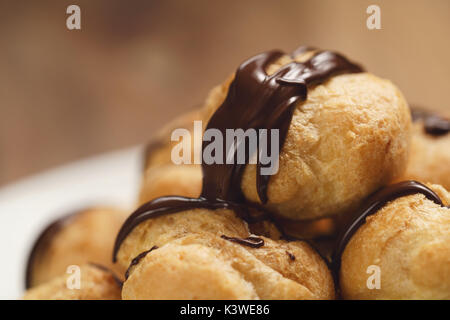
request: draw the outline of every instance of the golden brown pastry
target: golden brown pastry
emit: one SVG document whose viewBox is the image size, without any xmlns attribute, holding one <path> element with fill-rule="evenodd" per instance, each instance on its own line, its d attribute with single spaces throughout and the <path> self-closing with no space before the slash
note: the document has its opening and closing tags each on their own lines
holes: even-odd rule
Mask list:
<svg viewBox="0 0 450 320">
<path fill-rule="evenodd" d="M 377 77 L 367 72 L 360 72 L 334 76 L 322 84 L 308 88 L 307 99 L 296 106 L 280 156 L 278 172 L 270 178 L 267 193 L 268 200 L 265 207 L 284 217 L 295 219 L 313 219 L 342 213 L 359 205 L 361 200 L 380 187 L 401 176 L 404 172 L 408 155 L 411 125 L 411 119 L 408 105 L 398 88 L 389 81 Z M 256 179 L 256 165 L 247 165 L 240 185 L 246 198 L 253 202 L 261 202 L 257 192 Z M 206 102 L 205 113 L 211 116 L 225 100 L 233 77 L 213 89 Z M 288 56 L 284 55 L 266 68 L 268 75 L 272 74 L 293 60 Z M 303 62 L 310 58 L 317 51 L 307 51 L 296 56 L 294 60 Z"/>
<path fill-rule="evenodd" d="M 198 165 L 180 165 L 169 164 L 163 165 L 149 167 L 144 173 L 142 184 L 139 197 L 139 205 L 159 197 L 169 195 L 176 195 L 194 198 L 198 197 L 201 191 L 202 181 L 201 167 Z"/>
<path fill-rule="evenodd" d="M 122 295 L 122 299 L 311 299 L 334 299 L 334 293 L 333 280 L 325 264 L 317 254 L 304 242 L 288 242 L 282 241 L 276 242 L 264 237 L 256 238 L 264 241 L 264 245 L 259 248 L 252 248 L 205 233 L 182 237 L 148 253 L 132 268 L 129 278 L 125 281 Z"/>
<path fill-rule="evenodd" d="M 57 220 L 44 230 L 35 244 L 28 260 L 26 284 L 28 288 L 42 284 L 65 272 L 69 265 L 82 265 L 88 263 L 95 263 L 106 266 L 117 273 L 117 275 L 122 276 L 125 270 L 112 263 L 111 256 L 114 240 L 119 230 L 127 215 L 126 213 L 120 210 L 109 208 L 91 208 L 82 210 Z"/>
<path fill-rule="evenodd" d="M 450 209 L 445 206 L 450 204 L 450 195 L 443 187 L 436 185 L 430 185 L 430 189 L 408 182 L 396 186 L 383 196 L 395 199 L 385 204 L 374 214 L 367 217 L 365 222 L 353 235 L 346 246 L 342 256 L 340 274 L 340 286 L 342 297 L 346 299 L 450 299 Z"/>
<path fill-rule="evenodd" d="M 128 268 L 133 258 L 156 245 L 160 247 L 167 243 L 190 234 L 207 233 L 219 236 L 223 234 L 230 236 L 244 238 L 249 236 L 249 232 L 246 224 L 231 210 L 217 210 L 213 211 L 206 209 L 199 208 L 174 214 L 163 215 L 159 217 L 146 220 L 141 223 L 129 233 L 120 245 L 120 248 L 117 253 L 117 263 L 124 269 Z"/>
<path fill-rule="evenodd" d="M 49 281 L 32 288 L 27 291 L 22 299 L 27 300 L 120 300 L 121 296 L 121 283 L 117 277 L 110 271 L 99 266 L 87 264 L 80 267 L 79 272 L 79 287 L 76 286 L 76 282 L 69 278 L 74 276 L 74 274 L 67 273 L 58 276 Z"/>
<path fill-rule="evenodd" d="M 331 238 L 373 192 L 404 175 L 410 150 L 411 118 L 408 106 L 400 91 L 390 82 L 363 71 L 360 67 L 337 53 L 304 48 L 289 56 L 278 51 L 272 51 L 250 58 L 223 84 L 213 89 L 202 109 L 182 116 L 167 126 L 146 150 L 143 178 L 139 198 L 140 208 L 129 217 L 117 232 L 125 217 L 123 213 L 107 209 L 86 210 L 53 224 L 39 239 L 29 260 L 26 284 L 37 287 L 28 291 L 25 298 L 74 299 L 120 298 L 129 299 L 334 299 L 335 291 L 333 277 L 322 257 L 305 241 L 285 241 L 290 236 L 312 239 L 323 256 L 330 257 Z M 386 203 L 369 206 L 367 221 L 361 219 L 340 240 L 334 264 L 338 266 L 342 297 L 349 299 L 388 299 L 429 298 L 450 299 L 450 241 L 449 193 L 440 186 L 432 186 L 433 191 L 416 182 L 407 182 L 388 190 Z M 175 165 L 171 160 L 172 149 L 178 142 L 170 142 L 171 131 L 178 128 L 191 129 L 196 119 L 219 131 L 229 128 L 285 128 L 277 173 L 269 178 L 262 178 L 259 166 L 252 164 Z M 81 265 L 88 262 L 103 264 L 125 277 L 122 291 L 112 285 L 110 273 L 88 266 L 81 268 L 88 276 L 82 282 L 84 288 L 76 292 L 63 286 L 68 276 L 54 278 L 66 271 L 68 265 Z M 381 288 L 368 288 L 368 269 L 374 266 L 381 269 Z M 202 153 L 200 140 L 191 144 L 191 155 Z M 412 159 L 426 149 L 413 150 Z M 113 246 L 114 265 L 110 260 Z"/>
<path fill-rule="evenodd" d="M 148 145 L 144 154 L 144 170 L 139 197 L 139 204 L 142 204 L 158 197 L 166 195 L 177 195 L 197 198 L 200 194 L 202 183 L 202 174 L 200 164 L 183 164 L 177 165 L 172 162 L 171 156 L 172 148 L 178 143 L 177 141 L 171 142 L 171 134 L 174 129 L 181 128 L 192 130 L 195 121 L 203 120 L 203 116 L 201 110 L 195 110 L 179 117 L 163 128 L 155 139 Z M 192 152 L 202 153 L 200 149 L 195 147 L 192 142 L 191 147 Z M 201 147 L 201 140 L 199 144 Z"/>
<path fill-rule="evenodd" d="M 334 283 L 326 264 L 316 252 L 305 242 L 298 242 L 275 241 L 265 237 L 251 235 L 245 222 L 232 211 L 226 209 L 213 211 L 206 209 L 196 209 L 169 215 L 165 215 L 144 221 L 135 227 L 120 245 L 117 256 L 120 266 L 132 265 L 127 273 L 130 277 L 125 281 L 122 295 L 122 299 L 330 299 L 334 298 Z"/>
<path fill-rule="evenodd" d="M 285 234 L 290 237 L 298 239 L 307 239 L 326 238 L 336 236 L 337 230 L 337 222 L 332 218 L 321 218 L 323 219 L 305 220 L 290 220 L 288 219 L 279 221 L 279 224 Z"/>
<path fill-rule="evenodd" d="M 421 111 L 413 110 L 413 117 L 415 114 L 416 120 L 413 127 L 413 131 L 410 156 L 407 170 L 403 179 L 412 179 L 441 185 L 447 189 L 450 189 L 450 120 L 444 117 L 425 111 Z"/>
<path fill-rule="evenodd" d="M 204 121 L 205 116 L 203 110 L 196 109 L 181 115 L 173 120 L 162 128 L 153 140 L 148 144 L 144 153 L 144 170 L 155 166 L 173 164 L 171 157 L 172 148 L 179 142 L 177 141 L 171 141 L 171 134 L 175 129 L 182 128 L 192 131 L 194 121 Z M 201 152 L 200 148 L 194 149 L 194 145 L 192 142 L 192 152 Z"/>
</svg>

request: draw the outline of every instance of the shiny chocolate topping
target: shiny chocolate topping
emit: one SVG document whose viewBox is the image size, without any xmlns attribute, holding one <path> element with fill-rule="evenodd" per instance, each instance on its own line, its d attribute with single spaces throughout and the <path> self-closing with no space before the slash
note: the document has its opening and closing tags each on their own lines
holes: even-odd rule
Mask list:
<svg viewBox="0 0 450 320">
<path fill-rule="evenodd" d="M 288 251 L 285 251 L 291 261 L 295 261 L 296 259 L 295 255 Z M 325 259 L 324 261 L 326 261 Z"/>
<path fill-rule="evenodd" d="M 158 246 L 153 246 L 152 248 L 141 253 L 134 258 L 132 260 L 130 264 L 125 273 L 125 280 L 127 280 L 128 279 L 131 272 L 132 267 L 133 267 L 140 263 L 139 262 L 151 252 L 154 250 L 158 249 Z"/>
<path fill-rule="evenodd" d="M 110 269 L 102 265 L 95 263 L 89 262 L 91 263 L 87 263 L 90 265 L 105 272 L 110 273 L 116 283 L 119 288 L 121 288 L 123 287 L 123 283 L 121 279 Z"/>
<path fill-rule="evenodd" d="M 344 251 L 346 246 L 352 237 L 356 232 L 365 222 L 367 217 L 376 213 L 388 203 L 399 198 L 415 194 L 422 194 L 428 199 L 443 207 L 443 202 L 437 194 L 426 186 L 416 181 L 406 181 L 394 184 L 381 189 L 370 196 L 363 207 L 362 206 L 355 216 L 354 220 L 344 230 L 338 238 L 337 243 L 332 260 L 332 268 L 337 277 L 340 267 L 342 254 Z"/>
<path fill-rule="evenodd" d="M 33 276 L 34 268 L 38 262 L 41 254 L 44 254 L 45 252 L 50 246 L 53 239 L 67 224 L 71 222 L 74 217 L 85 210 L 77 210 L 66 215 L 54 221 L 47 226 L 40 234 L 36 240 L 31 250 L 26 264 L 25 281 L 25 288 L 28 289 L 33 286 Z"/>
<path fill-rule="evenodd" d="M 269 75 L 265 71 L 268 66 L 276 61 L 285 54 L 280 51 L 270 51 L 251 58 L 243 63 L 236 72 L 236 76 L 229 88 L 226 99 L 213 115 L 208 124 L 207 129 L 218 129 L 226 137 L 226 129 L 244 129 L 266 130 L 279 129 L 280 150 L 285 140 L 295 108 L 300 103 L 306 100 L 308 87 L 319 84 L 338 74 L 361 72 L 361 68 L 340 55 L 330 51 L 323 51 L 315 53 L 310 59 L 303 63 L 294 61 L 283 66 L 273 74 Z M 242 173 L 246 165 L 226 164 L 227 155 L 234 152 L 236 157 L 236 150 L 229 149 L 223 156 L 223 164 L 203 164 L 203 189 L 202 196 L 211 201 L 218 199 L 243 202 L 240 186 Z M 257 160 L 257 189 L 259 197 L 263 203 L 267 202 L 267 187 L 271 175 L 261 175 L 261 162 Z M 246 164 L 253 154 L 246 150 Z M 257 155 L 261 154 L 259 136 Z M 208 142 L 204 140 L 203 149 L 207 146 Z M 270 142 L 266 150 L 271 150 Z"/>
<path fill-rule="evenodd" d="M 221 238 L 231 242 L 233 242 L 246 246 L 254 248 L 259 248 L 263 246 L 264 246 L 264 240 L 261 238 L 255 236 L 251 236 L 246 238 L 243 238 L 229 237 L 225 235 L 222 235 Z"/>
<path fill-rule="evenodd" d="M 430 111 L 427 111 L 423 109 L 412 107 L 411 109 L 411 113 L 413 121 L 422 121 L 423 123 L 425 132 L 430 135 L 435 136 L 442 136 L 448 134 L 450 131 L 450 120 L 442 116 L 437 114 Z"/>
<path fill-rule="evenodd" d="M 270 51 L 255 56 L 242 63 L 236 72 L 235 77 L 230 86 L 225 100 L 212 116 L 206 128 L 220 130 L 225 138 L 227 129 L 253 129 L 257 130 L 264 129 L 268 131 L 275 129 L 279 130 L 279 146 L 281 150 L 285 140 L 296 106 L 306 100 L 308 88 L 322 83 L 334 76 L 341 74 L 363 72 L 362 68 L 358 65 L 351 62 L 341 55 L 330 51 L 316 51 L 308 61 L 302 63 L 293 61 L 283 66 L 273 74 L 268 75 L 265 69 L 285 55 L 282 51 Z M 203 178 L 203 185 L 201 195 L 198 199 L 173 196 L 161 197 L 141 206 L 124 223 L 116 239 L 112 258 L 115 262 L 117 252 L 127 235 L 140 223 L 151 218 L 167 214 L 198 208 L 216 209 L 229 208 L 239 211 L 241 216 L 246 214 L 244 205 L 245 201 L 240 187 L 242 174 L 246 164 L 226 164 L 226 158 L 230 155 L 236 159 L 237 151 L 232 145 L 223 155 L 223 164 L 202 164 Z M 267 203 L 267 188 L 270 176 L 261 174 L 262 165 L 259 160 L 260 150 L 260 144 L 258 139 L 257 150 L 245 150 L 245 163 L 256 153 L 258 159 L 257 164 L 257 191 L 262 203 Z M 307 47 L 302 47 L 293 52 L 294 56 L 308 51 Z M 202 151 L 208 146 L 208 141 L 203 141 Z M 266 150 L 271 150 L 270 142 Z"/>
</svg>

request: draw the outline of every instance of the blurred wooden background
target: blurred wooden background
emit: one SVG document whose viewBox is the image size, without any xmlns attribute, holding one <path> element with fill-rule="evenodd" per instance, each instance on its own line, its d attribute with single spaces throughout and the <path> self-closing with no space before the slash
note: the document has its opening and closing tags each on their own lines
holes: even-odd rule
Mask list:
<svg viewBox="0 0 450 320">
<path fill-rule="evenodd" d="M 0 185 L 53 166 L 95 154 L 147 141 L 166 121 L 202 102 L 209 89 L 230 74 L 243 59 L 267 49 L 278 48 L 288 51 L 302 44 L 337 50 L 360 62 L 369 70 L 396 83 L 411 103 L 442 110 L 450 108 L 448 97 L 450 80 L 450 0 L 404 0 L 388 1 L 342 0 L 288 0 L 268 1 L 262 0 L 224 1 L 192 0 L 128 1 L 124 0 L 68 1 L 33 1 L 11 0 L 0 3 Z M 82 31 L 66 30 L 66 7 L 71 4 L 79 4 L 82 12 Z M 381 6 L 382 31 L 366 29 L 366 9 L 371 3 Z"/>
</svg>

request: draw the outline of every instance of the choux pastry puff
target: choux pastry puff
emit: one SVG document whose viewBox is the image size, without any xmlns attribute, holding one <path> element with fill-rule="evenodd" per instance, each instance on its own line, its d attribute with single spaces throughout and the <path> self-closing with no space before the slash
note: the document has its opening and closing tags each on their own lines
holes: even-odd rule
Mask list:
<svg viewBox="0 0 450 320">
<path fill-rule="evenodd" d="M 342 297 L 346 299 L 450 299 L 450 208 L 450 193 L 439 185 L 425 185 L 412 181 L 406 181 L 389 186 L 381 190 L 368 199 L 365 206 L 358 213 L 359 222 L 352 225 L 340 242 L 336 261 L 340 263 L 339 278 Z"/>
</svg>

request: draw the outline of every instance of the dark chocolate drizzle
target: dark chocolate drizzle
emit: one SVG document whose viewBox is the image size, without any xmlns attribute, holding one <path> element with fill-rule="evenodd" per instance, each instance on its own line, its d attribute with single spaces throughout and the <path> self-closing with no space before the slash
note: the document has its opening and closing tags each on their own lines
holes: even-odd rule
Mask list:
<svg viewBox="0 0 450 320">
<path fill-rule="evenodd" d="M 293 61 L 283 66 L 272 75 L 266 73 L 266 68 L 284 55 L 283 51 L 270 51 L 252 57 L 240 65 L 230 86 L 225 100 L 212 116 L 206 129 L 217 129 L 226 137 L 226 129 L 256 129 L 279 130 L 279 150 L 283 147 L 287 132 L 291 122 L 294 110 L 298 104 L 306 100 L 308 88 L 322 83 L 334 76 L 341 74 L 363 72 L 362 68 L 339 54 L 329 51 L 318 51 L 308 60 L 302 63 Z M 242 174 L 245 164 L 226 164 L 228 149 L 223 155 L 223 164 L 202 164 L 203 178 L 203 185 L 201 195 L 198 199 L 172 196 L 161 197 L 150 202 L 137 209 L 124 223 L 116 239 L 113 254 L 113 262 L 121 244 L 128 234 L 140 223 L 148 219 L 167 214 L 198 208 L 216 209 L 225 208 L 231 208 L 238 211 L 242 217 L 248 216 L 244 205 L 246 201 L 240 187 Z M 246 164 L 256 151 L 257 157 L 257 192 L 262 203 L 267 203 L 267 187 L 270 176 L 261 174 L 262 165 L 259 160 L 260 150 L 260 144 L 258 140 L 257 150 L 245 150 L 245 162 Z M 308 48 L 304 47 L 294 51 L 295 55 L 306 52 Z M 230 149 L 231 154 L 236 161 L 237 149 Z M 207 146 L 209 142 L 203 141 L 202 150 Z M 270 139 L 267 149 L 271 150 Z"/>
<path fill-rule="evenodd" d="M 229 237 L 225 235 L 222 235 L 221 238 L 228 241 L 238 243 L 238 244 L 254 248 L 259 248 L 263 246 L 265 244 L 263 239 L 255 236 L 252 236 L 245 238 Z"/>
<path fill-rule="evenodd" d="M 158 249 L 158 246 L 154 245 L 152 248 L 141 253 L 134 258 L 132 260 L 130 264 L 125 273 L 125 279 L 126 281 L 129 277 L 132 267 L 136 266 L 139 262 L 151 252 L 154 250 Z"/>
<path fill-rule="evenodd" d="M 426 186 L 416 181 L 405 181 L 394 184 L 381 189 L 370 196 L 363 207 L 359 210 L 354 219 L 340 235 L 338 238 L 334 252 L 331 267 L 337 279 L 339 273 L 341 261 L 341 257 L 349 241 L 356 232 L 365 222 L 367 217 L 376 213 L 388 203 L 399 198 L 415 194 L 423 194 L 428 199 L 443 207 L 443 202 L 437 194 Z"/>
<path fill-rule="evenodd" d="M 25 277 L 25 288 L 28 289 L 32 287 L 33 277 L 33 269 L 36 262 L 40 254 L 46 250 L 50 246 L 51 242 L 56 234 L 65 226 L 78 214 L 85 211 L 85 210 L 78 210 L 65 215 L 49 224 L 40 234 L 34 243 L 27 260 L 26 266 Z"/>
<path fill-rule="evenodd" d="M 317 52 L 308 61 L 301 63 L 294 61 L 283 66 L 271 76 L 266 73 L 265 69 L 284 55 L 282 51 L 270 51 L 251 58 L 243 63 L 236 72 L 236 76 L 229 88 L 226 99 L 213 115 L 208 124 L 207 129 L 218 129 L 226 137 L 226 129 L 256 129 L 279 130 L 280 150 L 283 146 L 295 108 L 299 103 L 306 100 L 308 87 L 322 83 L 333 76 L 344 73 L 353 73 L 363 71 L 360 67 L 350 62 L 341 55 L 328 51 Z M 231 164 L 226 164 L 227 153 L 233 153 L 236 158 L 236 150 L 228 150 L 223 155 L 223 164 L 202 164 L 203 176 L 203 189 L 202 196 L 208 200 L 213 201 L 221 199 L 240 203 L 244 202 L 240 187 L 241 178 L 245 165 Z M 261 164 L 258 158 L 257 165 L 257 187 L 258 195 L 262 203 L 267 203 L 267 187 L 270 176 L 261 174 Z M 247 163 L 252 155 L 247 148 L 245 162 Z M 259 139 L 257 155 L 261 154 Z M 210 143 L 204 140 L 203 149 Z M 269 142 L 267 149 L 271 150 Z"/>
<path fill-rule="evenodd" d="M 444 117 L 433 112 L 418 108 L 414 107 L 410 109 L 413 121 L 422 121 L 424 126 L 424 131 L 428 134 L 436 137 L 445 135 L 450 132 L 450 120 Z"/>
<path fill-rule="evenodd" d="M 169 214 L 175 213 L 192 209 L 197 209 L 201 208 L 213 210 L 222 209 L 234 209 L 240 213 L 245 213 L 242 207 L 229 202 L 222 201 L 210 202 L 203 198 L 190 198 L 178 196 L 164 196 L 166 197 L 161 197 L 144 204 L 128 217 L 122 226 L 116 238 L 113 251 L 113 262 L 116 262 L 116 256 L 121 244 L 130 232 L 138 225 L 146 220 Z"/>
<path fill-rule="evenodd" d="M 296 259 L 295 255 L 288 251 L 286 251 L 286 253 L 291 261 L 295 261 Z"/>
<path fill-rule="evenodd" d="M 88 264 L 101 270 L 107 272 L 111 274 L 114 280 L 120 289 L 121 288 L 123 287 L 123 283 L 121 279 L 110 269 L 102 265 L 95 263 L 89 262 Z"/>
</svg>

